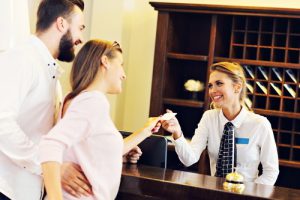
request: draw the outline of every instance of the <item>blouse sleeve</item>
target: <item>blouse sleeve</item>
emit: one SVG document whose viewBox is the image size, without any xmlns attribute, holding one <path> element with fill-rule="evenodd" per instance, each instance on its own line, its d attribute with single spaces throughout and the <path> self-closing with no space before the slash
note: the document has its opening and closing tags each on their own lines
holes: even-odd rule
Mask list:
<svg viewBox="0 0 300 200">
<path fill-rule="evenodd" d="M 193 137 L 190 143 L 187 142 L 183 135 L 183 133 L 181 137 L 174 141 L 175 146 L 175 150 L 180 160 L 185 166 L 189 166 L 197 162 L 200 158 L 201 154 L 206 147 L 207 146 L 208 130 L 207 125 L 208 117 L 207 112 L 205 112 L 202 117 L 200 121 Z"/>
<path fill-rule="evenodd" d="M 275 141 L 271 125 L 267 119 L 266 119 L 263 124 L 262 131 L 262 136 L 260 146 L 260 161 L 262 164 L 263 171 L 262 175 L 258 177 L 255 181 L 256 183 L 270 185 L 274 185 L 278 176 L 279 172 L 279 166 L 278 155 Z"/>
<path fill-rule="evenodd" d="M 80 110 L 80 105 L 76 104 L 75 106 L 71 104 L 68 110 L 65 115 L 46 136 L 44 136 L 40 144 L 39 149 L 39 157 L 41 163 L 49 161 L 54 161 L 62 163 L 63 157 L 63 153 L 65 149 L 70 147 L 74 144 L 83 139 L 88 134 L 90 127 L 89 116 L 86 111 L 82 107 Z"/>
</svg>

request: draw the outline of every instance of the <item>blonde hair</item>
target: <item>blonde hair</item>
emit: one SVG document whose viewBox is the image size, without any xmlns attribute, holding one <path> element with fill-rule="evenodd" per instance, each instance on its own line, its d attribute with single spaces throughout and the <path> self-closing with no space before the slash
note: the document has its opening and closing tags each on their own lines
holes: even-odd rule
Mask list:
<svg viewBox="0 0 300 200">
<path fill-rule="evenodd" d="M 239 99 L 240 103 L 244 106 L 245 105 L 246 91 L 246 79 L 243 67 L 240 64 L 232 62 L 219 62 L 212 65 L 211 65 L 210 69 L 210 73 L 214 72 L 212 71 L 217 71 L 225 74 L 235 83 L 240 83 L 242 86 Z M 210 106 L 212 108 L 216 108 L 216 106 L 212 102 Z"/>
</svg>

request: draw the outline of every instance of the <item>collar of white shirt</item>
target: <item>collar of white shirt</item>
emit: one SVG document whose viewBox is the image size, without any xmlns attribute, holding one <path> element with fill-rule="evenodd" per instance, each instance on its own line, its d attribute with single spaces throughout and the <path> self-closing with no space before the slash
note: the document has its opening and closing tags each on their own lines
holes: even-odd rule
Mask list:
<svg viewBox="0 0 300 200">
<path fill-rule="evenodd" d="M 242 107 L 241 111 L 240 112 L 236 117 L 235 119 L 230 122 L 234 125 L 235 128 L 239 128 L 244 120 L 245 120 L 247 113 L 248 112 L 245 107 Z M 223 112 L 221 108 L 219 114 L 220 123 L 221 127 L 225 127 L 223 126 L 228 122 L 230 121 L 225 117 Z"/>
<path fill-rule="evenodd" d="M 61 76 L 61 75 L 64 71 L 62 67 L 60 67 L 56 60 L 53 57 L 46 46 L 37 36 L 31 34 L 30 41 L 39 51 L 45 63 L 47 63 L 47 67 L 49 68 L 50 66 L 50 76 L 53 77 L 57 77 Z"/>
</svg>

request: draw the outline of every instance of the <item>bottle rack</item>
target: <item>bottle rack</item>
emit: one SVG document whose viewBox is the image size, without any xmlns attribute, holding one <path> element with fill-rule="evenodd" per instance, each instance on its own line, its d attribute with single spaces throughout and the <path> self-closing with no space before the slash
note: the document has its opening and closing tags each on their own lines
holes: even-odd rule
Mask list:
<svg viewBox="0 0 300 200">
<path fill-rule="evenodd" d="M 277 112 L 277 115 L 283 116 L 287 113 L 292 114 L 296 117 L 300 117 L 300 86 L 299 79 L 300 74 L 299 70 L 287 68 L 274 67 L 262 66 L 256 66 L 244 65 L 247 83 L 247 94 L 249 99 L 252 103 L 252 108 L 257 109 L 263 110 L 266 112 L 271 111 L 269 112 L 273 113 Z"/>
<path fill-rule="evenodd" d="M 247 96 L 250 101 L 247 105 L 255 112 L 266 116 L 272 124 L 274 135 L 277 145 L 279 157 L 284 164 L 291 165 L 291 161 L 300 162 L 300 119 L 300 84 L 299 82 L 300 70 L 286 68 L 262 66 L 254 66 L 244 65 L 244 70 L 246 75 L 247 87 Z"/>
<path fill-rule="evenodd" d="M 275 18 L 267 17 L 237 16 L 232 17 L 232 26 L 229 58 L 256 60 L 276 62 L 293 63 L 298 64 L 300 60 L 300 27 L 300 19 Z"/>
</svg>

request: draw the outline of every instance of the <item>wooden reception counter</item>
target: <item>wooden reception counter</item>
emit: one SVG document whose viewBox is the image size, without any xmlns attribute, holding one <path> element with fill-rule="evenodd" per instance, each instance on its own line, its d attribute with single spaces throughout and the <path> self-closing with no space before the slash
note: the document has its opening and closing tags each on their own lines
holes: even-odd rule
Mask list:
<svg viewBox="0 0 300 200">
<path fill-rule="evenodd" d="M 139 165 L 124 165 L 123 167 L 121 183 L 117 199 L 128 199 L 132 200 L 141 199 L 185 199 L 204 199 L 211 200 L 215 199 L 232 200 L 240 199 L 238 200 L 259 199 L 284 199 L 293 200 L 300 199 L 300 190 L 262 185 L 253 183 L 245 183 L 246 188 L 242 194 L 238 194 L 225 191 L 222 185 L 225 179 L 188 172 Z"/>
</svg>

